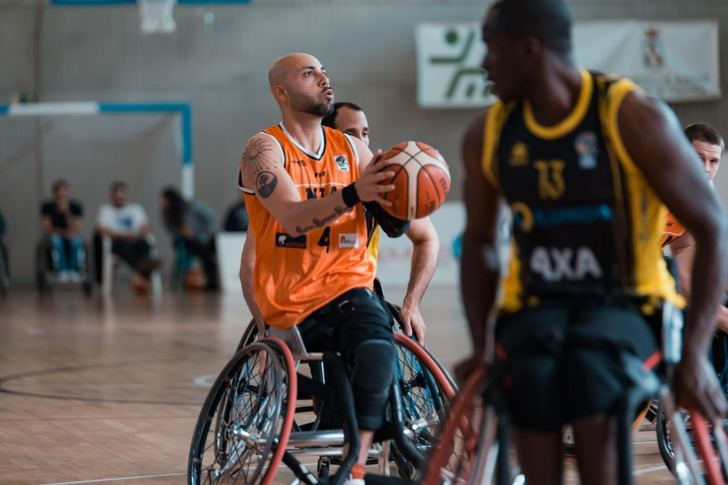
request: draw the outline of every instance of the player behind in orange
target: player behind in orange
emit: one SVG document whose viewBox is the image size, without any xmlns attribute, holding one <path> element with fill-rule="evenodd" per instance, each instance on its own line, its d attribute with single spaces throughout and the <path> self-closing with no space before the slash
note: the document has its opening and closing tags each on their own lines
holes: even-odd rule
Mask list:
<svg viewBox="0 0 728 485">
<path fill-rule="evenodd" d="M 691 278 L 695 253 L 695 241 L 693 237 L 670 212 L 666 222 L 663 239 L 663 247 L 669 247 L 671 256 L 677 260 L 681 284 L 681 293 L 689 302 L 691 298 Z M 685 128 L 684 132 L 690 142 L 697 153 L 701 161 L 712 186 L 718 171 L 725 146 L 724 140 L 713 126 L 706 123 L 693 123 Z M 724 332 L 728 332 L 728 308 L 720 305 L 718 315 L 718 327 Z"/>
<path fill-rule="evenodd" d="M 437 233 L 429 218 L 414 219 L 404 232 L 413 244 L 410 275 L 405 296 L 400 311 L 405 333 L 409 336 L 413 331 L 420 344 L 424 343 L 426 327 L 420 308 L 420 303 L 436 267 L 439 244 Z M 338 102 L 333 105 L 333 111 L 323 119 L 322 124 L 339 130 L 360 139 L 369 147 L 369 126 L 367 118 L 362 108 L 352 102 Z M 369 253 L 376 265 L 378 257 L 379 241 L 381 230 L 374 216 L 369 211 L 368 216 L 368 224 L 369 239 L 368 243 Z"/>
<path fill-rule="evenodd" d="M 322 118 L 331 111 L 334 97 L 326 70 L 316 58 L 308 54 L 297 53 L 284 56 L 275 61 L 269 72 L 270 89 L 281 111 L 282 121 L 254 135 L 248 140 L 240 162 L 240 180 L 248 208 L 255 255 L 251 287 L 257 307 L 256 321 L 262 334 L 266 323 L 281 330 L 297 326 L 309 351 L 333 350 L 340 352 L 351 371 L 361 448 L 351 483 L 363 483 L 364 465 L 375 430 L 381 426 L 393 374 L 395 352 L 393 344 L 391 315 L 372 290 L 375 268 L 367 253 L 366 219 L 362 201 L 373 201 L 389 207 L 381 195 L 395 188 L 385 182 L 394 175 L 384 165 L 376 166 L 376 158 L 361 140 L 321 125 Z"/>
</svg>

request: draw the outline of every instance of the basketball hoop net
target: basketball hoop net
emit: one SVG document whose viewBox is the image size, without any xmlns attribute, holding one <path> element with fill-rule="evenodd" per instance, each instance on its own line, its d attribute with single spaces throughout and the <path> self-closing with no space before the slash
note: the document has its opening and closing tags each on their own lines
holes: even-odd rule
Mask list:
<svg viewBox="0 0 728 485">
<path fill-rule="evenodd" d="M 176 0 L 137 0 L 137 3 L 141 18 L 141 31 L 146 34 L 161 33 L 173 33 L 177 27 L 173 17 L 173 13 Z"/>
</svg>

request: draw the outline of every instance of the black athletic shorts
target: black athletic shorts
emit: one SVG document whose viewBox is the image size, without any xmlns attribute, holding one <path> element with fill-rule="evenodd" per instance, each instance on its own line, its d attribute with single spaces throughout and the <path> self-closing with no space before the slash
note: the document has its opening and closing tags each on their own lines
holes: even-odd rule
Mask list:
<svg viewBox="0 0 728 485">
<path fill-rule="evenodd" d="M 629 385 L 623 374 L 617 349 L 628 352 L 645 361 L 658 351 L 660 316 L 646 318 L 633 306 L 564 305 L 552 307 L 525 310 L 499 318 L 497 325 L 497 342 L 505 351 L 506 376 L 504 383 L 511 419 L 517 427 L 535 431 L 554 432 L 575 418 L 601 414 L 614 414 Z M 595 340 L 599 342 L 607 344 L 594 344 Z"/>
</svg>

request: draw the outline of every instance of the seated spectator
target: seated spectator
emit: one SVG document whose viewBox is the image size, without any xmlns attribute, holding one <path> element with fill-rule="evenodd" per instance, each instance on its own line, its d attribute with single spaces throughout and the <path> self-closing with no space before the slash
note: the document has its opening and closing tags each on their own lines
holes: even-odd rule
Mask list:
<svg viewBox="0 0 728 485">
<path fill-rule="evenodd" d="M 175 188 L 167 187 L 161 193 L 161 208 L 164 224 L 173 236 L 176 244 L 182 243 L 187 251 L 198 258 L 202 264 L 206 280 L 205 289 L 211 291 L 219 289 L 218 272 L 217 268 L 215 242 L 215 215 L 209 207 L 198 201 L 186 201 Z"/>
<path fill-rule="evenodd" d="M 138 292 L 146 292 L 151 288 L 150 279 L 152 272 L 159 267 L 160 263 L 158 259 L 151 257 L 151 246 L 149 240 L 150 234 L 147 215 L 142 206 L 137 203 L 127 203 L 128 187 L 124 182 L 116 181 L 111 186 L 110 193 L 111 203 L 104 204 L 100 207 L 97 218 L 96 234 L 94 242 L 97 273 L 97 280 L 101 283 L 102 253 L 102 237 L 111 237 L 111 251 L 130 266 L 134 272 L 132 276 L 132 285 Z"/>
<path fill-rule="evenodd" d="M 80 232 L 83 212 L 81 203 L 70 198 L 70 185 L 67 180 L 59 179 L 52 184 L 52 200 L 48 200 L 42 203 L 40 210 L 41 223 L 44 234 L 45 242 L 50 250 L 52 270 L 57 273 L 59 281 L 81 281 L 81 275 L 79 274 L 80 266 L 85 259 L 84 244 Z"/>
<path fill-rule="evenodd" d="M 233 204 L 228 210 L 226 216 L 223 227 L 224 231 L 229 232 L 247 232 L 249 224 L 249 218 L 244 200 L 241 199 Z"/>
</svg>

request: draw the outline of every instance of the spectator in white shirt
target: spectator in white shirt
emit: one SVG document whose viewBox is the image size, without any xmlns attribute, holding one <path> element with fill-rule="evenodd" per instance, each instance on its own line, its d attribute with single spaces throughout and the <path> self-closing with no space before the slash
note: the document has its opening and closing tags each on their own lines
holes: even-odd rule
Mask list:
<svg viewBox="0 0 728 485">
<path fill-rule="evenodd" d="M 110 192 L 111 203 L 102 204 L 98 213 L 95 239 L 97 278 L 101 282 L 101 242 L 103 237 L 110 237 L 112 242 L 112 252 L 129 265 L 134 271 L 132 282 L 135 289 L 141 292 L 148 291 L 150 287 L 150 275 L 160 264 L 159 260 L 150 256 L 149 231 L 148 219 L 144 209 L 139 203 L 131 203 L 127 202 L 128 186 L 123 182 L 117 181 L 112 183 Z"/>
</svg>

